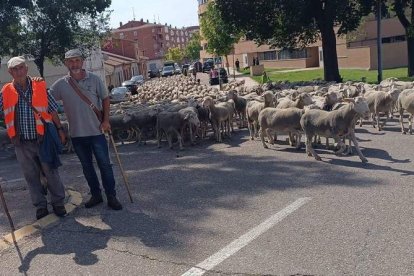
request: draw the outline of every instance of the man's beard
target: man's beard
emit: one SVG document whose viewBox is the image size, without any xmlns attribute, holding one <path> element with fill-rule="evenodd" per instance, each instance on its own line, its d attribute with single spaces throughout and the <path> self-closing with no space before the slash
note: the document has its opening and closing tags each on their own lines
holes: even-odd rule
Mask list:
<svg viewBox="0 0 414 276">
<path fill-rule="evenodd" d="M 74 69 L 70 69 L 70 72 L 74 74 L 78 74 L 82 72 L 82 69 L 81 68 L 78 68 Z"/>
</svg>

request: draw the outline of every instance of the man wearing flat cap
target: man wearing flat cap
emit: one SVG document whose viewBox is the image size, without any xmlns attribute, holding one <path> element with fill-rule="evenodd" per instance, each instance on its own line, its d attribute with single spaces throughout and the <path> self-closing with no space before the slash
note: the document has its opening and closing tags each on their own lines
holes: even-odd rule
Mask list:
<svg viewBox="0 0 414 276">
<path fill-rule="evenodd" d="M 1 91 L 0 98 L 0 107 L 4 112 L 6 126 L 8 135 L 15 146 L 16 157 L 22 169 L 25 178 L 28 185 L 33 205 L 37 208 L 36 217 L 38 219 L 48 215 L 47 200 L 45 194 L 45 190 L 41 182 L 41 175 L 44 174 L 47 180 L 47 187 L 50 193 L 51 202 L 54 213 L 58 216 L 66 216 L 66 211 L 64 205 L 65 191 L 59 175 L 58 169 L 52 167 L 47 163 L 41 162 L 39 142 L 45 134 L 45 127 L 42 121 L 48 122 L 52 122 L 56 125 L 62 143 L 65 143 L 65 135 L 58 116 L 57 111 L 58 106 L 55 100 L 46 90 L 46 82 L 38 78 L 34 80 L 27 75 L 29 69 L 23 56 L 18 56 L 10 59 L 7 64 L 9 73 L 12 77 L 13 81 L 5 84 Z"/>
<path fill-rule="evenodd" d="M 68 75 L 57 80 L 52 86 L 50 90 L 52 95 L 58 100 L 62 100 L 65 112 L 67 116 L 69 124 L 69 130 L 74 149 L 81 163 L 84 175 L 90 189 L 91 197 L 85 204 L 85 208 L 91 208 L 103 202 L 100 184 L 93 163 L 93 157 L 94 155 L 100 171 L 102 183 L 106 196 L 108 206 L 115 210 L 121 210 L 122 206 L 116 197 L 115 182 L 112 166 L 109 157 L 108 146 L 107 141 L 103 133 L 110 130 L 109 117 L 109 111 L 110 103 L 108 92 L 99 76 L 83 69 L 84 60 L 80 49 L 73 49 L 65 52 L 65 65 L 69 71 Z"/>
</svg>

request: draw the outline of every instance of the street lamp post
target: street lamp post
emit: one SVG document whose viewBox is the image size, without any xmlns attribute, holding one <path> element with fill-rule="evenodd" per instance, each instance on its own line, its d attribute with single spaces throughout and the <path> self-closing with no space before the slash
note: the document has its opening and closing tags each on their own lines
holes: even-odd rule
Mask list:
<svg viewBox="0 0 414 276">
<path fill-rule="evenodd" d="M 379 84 L 382 80 L 382 44 L 381 25 L 381 0 L 378 0 L 377 3 L 377 41 L 378 69 L 378 77 L 377 79 Z"/>
</svg>

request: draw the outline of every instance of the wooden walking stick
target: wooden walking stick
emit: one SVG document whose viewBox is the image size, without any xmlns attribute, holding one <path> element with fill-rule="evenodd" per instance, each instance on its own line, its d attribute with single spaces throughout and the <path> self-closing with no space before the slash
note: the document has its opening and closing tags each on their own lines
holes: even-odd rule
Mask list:
<svg viewBox="0 0 414 276">
<path fill-rule="evenodd" d="M 120 158 L 116 147 L 113 136 L 112 137 L 112 132 L 109 131 L 109 134 L 111 142 L 113 146 L 114 150 L 118 163 L 119 166 L 124 180 L 125 186 L 129 196 L 131 203 L 133 203 L 133 201 L 129 186 L 126 175 L 123 169 L 122 164 L 120 160 Z"/>
<path fill-rule="evenodd" d="M 4 210 L 9 221 L 11 229 L 12 229 L 12 234 L 14 237 L 14 233 L 15 229 L 14 224 L 8 209 L 4 196 L 3 191 L 1 185 L 3 179 L 0 178 L 0 196 L 3 207 Z"/>
</svg>

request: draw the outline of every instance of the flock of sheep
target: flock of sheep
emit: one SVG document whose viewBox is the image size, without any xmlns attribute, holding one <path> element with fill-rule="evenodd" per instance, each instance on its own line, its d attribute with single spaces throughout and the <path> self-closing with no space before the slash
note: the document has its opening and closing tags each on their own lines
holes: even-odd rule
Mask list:
<svg viewBox="0 0 414 276">
<path fill-rule="evenodd" d="M 326 137 L 326 145 L 329 149 L 329 138 L 333 138 L 335 154 L 339 155 L 352 153 L 352 143 L 362 162 L 367 162 L 359 148 L 355 133 L 355 127 L 358 122 L 362 126 L 362 120 L 371 120 L 374 127 L 381 130 L 395 110 L 399 112 L 402 133 L 406 133 L 403 123 L 405 111 L 409 114 L 409 132 L 412 133 L 412 120 L 414 112 L 414 83 L 400 81 L 390 78 L 377 85 L 350 82 L 337 84 L 320 81 L 295 83 L 276 82 L 246 88 L 243 81 L 232 82 L 223 86 L 222 90 L 201 84 L 189 77 L 181 76 L 174 76 L 146 82 L 139 88 L 138 93 L 130 101 L 112 105 L 110 120 L 113 134 L 120 142 L 131 141 L 144 142 L 154 137 L 160 147 L 164 135 L 171 149 L 175 138 L 182 150 L 186 138 L 193 145 L 197 139 L 204 139 L 211 128 L 216 142 L 222 142 L 223 138 L 231 137 L 236 124 L 239 129 L 247 126 L 252 140 L 259 136 L 264 148 L 268 147 L 267 143 L 274 144 L 278 135 L 288 135 L 290 145 L 301 148 L 301 136 L 305 134 L 306 153 L 318 160 L 322 160 L 313 148 L 314 144 L 320 142 L 321 137 Z M 346 138 L 349 143 L 346 147 Z"/>
</svg>

